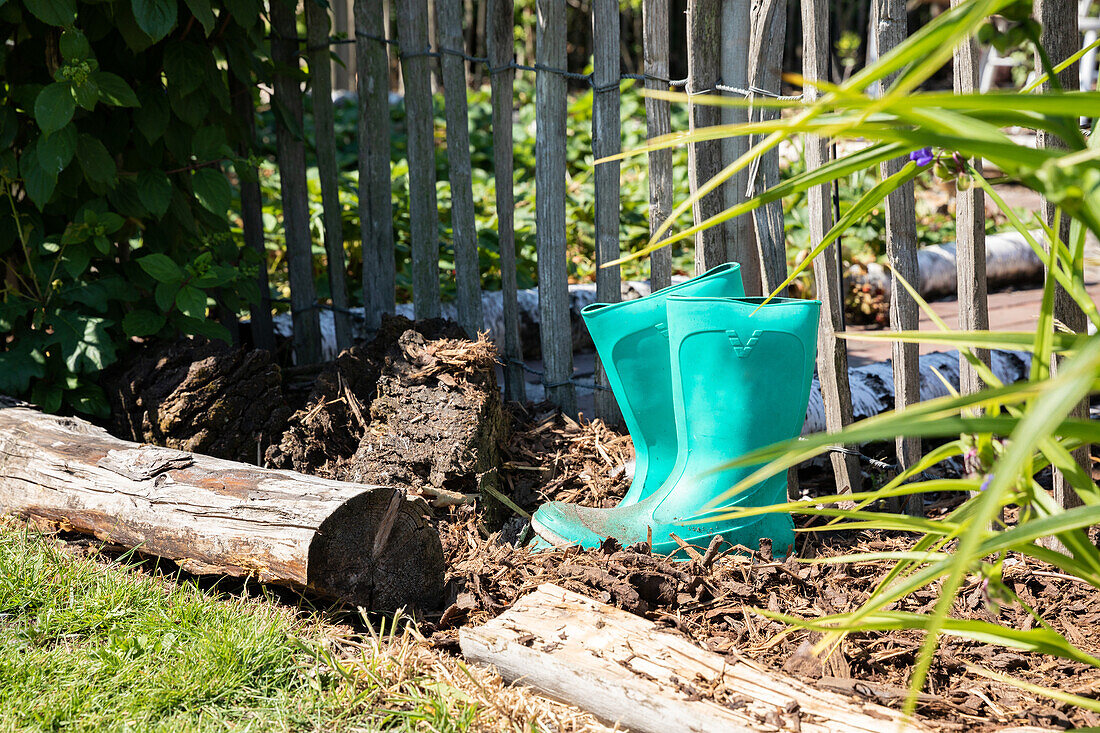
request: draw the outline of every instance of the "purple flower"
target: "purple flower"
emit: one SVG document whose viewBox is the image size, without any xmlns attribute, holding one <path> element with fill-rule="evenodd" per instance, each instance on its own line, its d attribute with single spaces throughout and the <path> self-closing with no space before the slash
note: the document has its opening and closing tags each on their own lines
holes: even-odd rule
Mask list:
<svg viewBox="0 0 1100 733">
<path fill-rule="evenodd" d="M 993 479 L 993 473 L 989 473 L 985 478 L 979 488 L 979 491 L 984 492 L 988 488 L 990 484 Z"/>
<path fill-rule="evenodd" d="M 915 162 L 920 166 L 925 166 L 933 162 L 933 153 L 931 147 L 926 147 L 910 153 L 909 158 L 911 161 Z"/>
</svg>

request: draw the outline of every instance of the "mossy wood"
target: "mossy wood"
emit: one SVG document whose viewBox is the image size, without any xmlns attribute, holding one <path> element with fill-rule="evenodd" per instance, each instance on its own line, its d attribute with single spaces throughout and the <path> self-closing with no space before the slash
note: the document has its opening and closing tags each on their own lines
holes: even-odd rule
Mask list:
<svg viewBox="0 0 1100 733">
<path fill-rule="evenodd" d="M 23 407 L 9 407 L 0 401 L 0 512 L 49 522 L 172 561 L 188 572 L 251 576 L 261 581 L 309 590 L 372 610 L 393 610 L 403 606 L 432 608 L 441 603 L 444 567 L 440 538 L 426 517 L 426 506 L 421 499 L 410 499 L 397 489 L 340 482 L 119 440 L 102 429 L 78 419 L 48 415 Z"/>
</svg>

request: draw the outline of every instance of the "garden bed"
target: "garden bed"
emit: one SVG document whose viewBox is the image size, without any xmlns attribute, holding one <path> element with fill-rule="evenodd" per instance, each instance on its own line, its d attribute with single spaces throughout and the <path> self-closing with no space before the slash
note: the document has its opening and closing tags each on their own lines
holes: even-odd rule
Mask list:
<svg viewBox="0 0 1100 733">
<path fill-rule="evenodd" d="M 521 545 L 528 529 L 519 515 L 550 499 L 613 507 L 630 483 L 623 466 L 633 457 L 630 439 L 598 421 L 571 420 L 545 405 L 500 405 L 485 342 L 462 341 L 448 324 L 411 324 L 394 319 L 373 344 L 359 347 L 319 372 L 299 371 L 281 375 L 283 399 L 269 405 L 287 421 L 280 438 L 263 445 L 268 463 L 331 478 L 393 482 L 432 501 L 447 563 L 445 599 L 438 610 L 422 613 L 419 626 L 427 652 L 447 658 L 458 653 L 458 628 L 491 620 L 540 584 L 551 582 L 678 630 L 709 651 L 741 655 L 824 688 L 900 708 L 923 635 L 914 631 L 853 633 L 823 662 L 809 653 L 815 637 L 759 614 L 753 609 L 809 618 L 853 610 L 866 599 L 890 563 L 810 564 L 808 560 L 853 553 L 906 550 L 913 544 L 906 537 L 876 532 L 801 532 L 796 557 L 785 561 L 761 553 L 745 554 L 718 545 L 684 563 L 650 555 L 646 547 L 621 548 L 611 541 L 600 550 L 531 552 Z M 917 711 L 931 726 L 944 730 L 994 730 L 1013 723 L 1060 727 L 1100 725 L 1100 716 L 981 677 L 971 667 L 1011 674 L 1026 681 L 1089 697 L 1100 685 L 1100 673 L 1089 666 L 946 636 L 938 652 Z M 1100 657 L 1100 591 L 1027 558 L 1010 556 L 1004 564 L 1004 582 L 1081 650 Z M 1032 618 L 1018 606 L 998 607 L 975 576 L 961 590 L 953 615 L 1029 629 Z M 208 361 L 200 360 L 185 373 L 176 370 L 176 391 L 156 380 L 157 398 L 171 404 L 174 392 L 203 393 L 187 375 L 205 374 L 204 381 L 232 393 L 231 379 L 212 379 Z M 229 371 L 256 382 L 255 358 L 202 352 L 203 359 L 221 359 Z M 929 612 L 938 596 L 927 588 L 895 605 L 891 610 Z M 815 469 L 802 475 L 802 490 L 827 489 L 830 478 Z M 947 513 L 956 502 L 946 498 L 928 507 L 931 515 Z M 191 411 L 190 431 L 217 432 Z M 165 429 L 182 441 L 179 424 Z"/>
</svg>

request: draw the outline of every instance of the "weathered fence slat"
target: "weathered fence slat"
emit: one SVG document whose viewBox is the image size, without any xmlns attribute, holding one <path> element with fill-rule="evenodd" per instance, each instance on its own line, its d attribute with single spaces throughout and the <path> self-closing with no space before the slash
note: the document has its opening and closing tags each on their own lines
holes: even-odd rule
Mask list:
<svg viewBox="0 0 1100 733">
<path fill-rule="evenodd" d="M 240 176 L 242 231 L 245 244 L 259 256 L 260 260 L 257 277 L 257 285 L 260 297 L 259 302 L 250 306 L 250 321 L 253 345 L 258 349 L 274 351 L 275 346 L 262 212 L 262 194 L 256 167 L 241 165 Z M 229 75 L 229 85 L 234 111 L 242 125 L 244 136 L 238 151 L 244 159 L 252 153 L 255 142 L 255 104 L 252 85 L 239 79 L 231 71 Z"/>
<path fill-rule="evenodd" d="M 311 79 L 315 137 L 315 149 L 322 196 L 324 241 L 327 258 L 327 272 L 333 311 L 337 349 L 341 351 L 353 344 L 352 323 L 348 303 L 342 217 L 336 157 L 330 52 L 328 43 L 330 23 L 327 10 L 313 1 L 304 2 L 305 10 L 309 66 Z"/>
<path fill-rule="evenodd" d="M 669 79 L 669 4 L 663 0 L 643 0 L 642 10 L 644 27 L 643 36 L 644 73 L 649 76 L 644 83 L 647 89 L 669 90 L 669 85 L 657 79 Z M 673 208 L 673 173 L 672 150 L 667 148 L 648 152 L 649 196 L 649 224 L 651 234 L 667 219 Z M 648 137 L 654 138 L 671 132 L 670 104 L 666 101 L 647 97 L 645 102 Z M 656 291 L 671 284 L 671 248 L 667 245 L 650 254 L 650 281 L 652 290 Z"/>
<path fill-rule="evenodd" d="M 719 79 L 721 56 L 721 0 L 688 0 L 687 13 L 688 80 L 686 92 L 690 95 L 714 93 Z M 689 144 L 689 182 L 692 195 L 722 170 L 722 140 L 710 140 Z M 696 234 L 695 257 L 695 274 L 700 275 L 708 269 L 726 261 L 725 230 L 720 226 L 714 226 Z M 721 212 L 724 201 L 721 189 L 712 192 L 695 202 L 693 209 L 694 220 L 697 224 Z M 691 104 L 689 108 L 691 131 L 721 123 L 721 110 L 715 106 Z"/>
<path fill-rule="evenodd" d="M 721 79 L 724 85 L 743 89 L 748 86 L 748 53 L 750 45 L 750 3 L 745 0 L 721 0 L 721 49 L 720 53 Z M 761 265 L 753 239 L 753 219 L 751 215 L 743 215 L 723 223 L 727 261 L 740 263 L 746 294 L 754 296 L 761 294 Z M 746 167 L 732 177 L 722 186 L 724 207 L 728 208 L 745 201 L 749 171 Z M 731 164 L 748 151 L 748 136 L 727 136 L 721 140 L 723 166 Z M 748 122 L 748 107 L 721 107 L 720 111 L 721 123 L 727 125 Z"/>
<path fill-rule="evenodd" d="M 540 336 L 547 399 L 567 414 L 575 416 L 577 411 L 575 385 L 571 382 L 573 369 L 568 282 L 565 206 L 567 101 L 565 77 L 553 71 L 541 70 L 536 73 L 536 238 L 539 285 Z M 564 69 L 567 62 L 565 0 L 537 0 L 536 60 L 538 65 L 547 69 Z"/>
<path fill-rule="evenodd" d="M 392 204 L 390 153 L 389 80 L 389 57 L 386 43 L 376 39 L 386 37 L 385 10 L 388 4 L 383 0 L 354 0 L 354 16 L 358 41 L 356 53 L 359 113 L 358 126 L 359 158 L 359 207 L 362 259 L 363 299 L 367 329 L 378 330 L 383 314 L 396 312 L 396 275 Z"/>
<path fill-rule="evenodd" d="M 1077 3 L 1068 0 L 1035 0 L 1034 16 L 1041 24 L 1041 45 L 1048 53 L 1052 64 L 1056 65 L 1076 52 L 1080 44 Z M 1063 288 L 1055 284 L 1054 318 L 1076 333 L 1085 333 L 1087 329 L 1087 317 Z M 1066 508 L 1080 506 L 1082 502 L 1061 471 L 1054 470 L 1054 497 L 1059 506 Z M 1079 64 L 1072 64 L 1057 76 L 1062 89 L 1076 91 L 1079 85 Z M 1041 147 L 1053 147 L 1062 145 L 1056 134 L 1039 130 L 1037 144 Z M 1086 471 L 1090 471 L 1089 448 L 1086 444 L 1073 452 L 1074 458 Z M 1063 242 L 1070 244 L 1070 217 L 1063 212 L 1058 233 Z M 1044 217 L 1050 227 L 1054 225 L 1056 206 L 1053 202 L 1043 200 Z M 1074 407 L 1070 417 L 1088 419 L 1088 399 Z M 1057 371 L 1060 359 L 1055 356 L 1051 371 Z M 1043 91 L 1051 90 L 1052 84 L 1048 82 L 1043 85 Z M 1037 57 L 1036 68 L 1043 68 Z"/>
<path fill-rule="evenodd" d="M 621 148 L 620 91 L 620 37 L 618 0 L 594 0 L 592 10 L 593 44 L 593 109 L 592 132 L 593 158 L 598 159 L 619 153 Z M 601 303 L 621 301 L 620 266 L 603 266 L 620 256 L 619 233 L 620 205 L 620 163 L 615 161 L 597 165 L 594 172 L 595 203 L 596 298 Z M 618 425 L 622 420 L 615 397 L 609 390 L 596 389 L 594 396 L 595 415 L 612 425 Z M 597 357 L 595 369 L 595 384 L 608 386 L 605 370 Z"/>
<path fill-rule="evenodd" d="M 356 66 L 355 52 L 355 43 L 344 43 L 336 46 L 334 50 L 340 62 L 333 61 L 330 63 L 334 89 L 350 89 L 351 70 Z M 336 35 L 340 37 L 347 37 L 349 30 L 349 19 L 351 0 L 332 0 L 332 7 L 334 20 L 333 25 Z"/>
<path fill-rule="evenodd" d="M 787 29 L 786 0 L 764 0 L 753 4 L 751 37 L 749 59 L 749 83 L 757 88 L 778 92 L 781 84 L 783 54 Z M 763 290 L 770 294 L 774 292 L 787 277 L 786 240 L 782 201 L 774 201 L 753 211 L 753 219 L 758 256 L 761 263 L 761 275 Z M 774 148 L 759 159 L 756 175 L 748 178 L 751 195 L 756 195 L 778 184 L 780 180 L 778 148 Z M 756 106 L 751 109 L 751 121 L 756 122 L 778 118 L 779 110 Z"/>
<path fill-rule="evenodd" d="M 822 302 L 818 354 L 818 370 L 824 401 L 828 431 L 835 432 L 852 422 L 852 408 L 849 384 L 846 345 L 834 334 L 844 330 L 844 321 L 840 266 L 835 242 L 814 260 L 813 266 L 818 296 Z M 803 44 L 803 75 L 807 82 L 803 90 L 807 103 L 820 97 L 820 91 L 811 84 L 816 79 L 828 79 L 828 0 L 802 0 Z M 812 245 L 820 242 L 833 223 L 829 185 L 821 185 L 808 190 L 810 241 Z M 835 452 L 831 456 L 838 494 L 860 489 L 860 470 L 856 457 Z M 819 167 L 828 160 L 828 142 L 819 136 L 807 136 L 805 152 L 807 170 Z"/>
<path fill-rule="evenodd" d="M 486 34 L 490 71 L 494 165 L 498 238 L 502 288 L 504 331 L 504 365 L 505 399 L 524 401 L 526 396 L 523 367 L 523 357 L 519 333 L 519 316 L 514 227 L 513 136 L 512 122 L 514 70 L 508 67 L 514 56 L 514 11 L 513 0 L 486 0 L 491 5 L 486 14 Z"/>
<path fill-rule="evenodd" d="M 439 223 L 435 185 L 434 141 L 434 115 L 432 101 L 431 72 L 429 65 L 428 7 L 427 0 L 400 0 L 397 4 L 398 34 L 405 103 L 407 133 L 412 284 L 414 312 L 417 319 L 438 317 L 441 309 L 439 274 Z"/>
<path fill-rule="evenodd" d="M 448 166 L 451 190 L 451 220 L 454 255 L 457 309 L 459 323 L 470 337 L 475 338 L 483 327 L 477 233 L 473 198 L 465 62 L 462 57 L 452 53 L 444 53 L 441 60 L 445 100 Z M 441 47 L 446 49 L 463 50 L 463 0 L 438 0 L 437 6 Z"/>
<path fill-rule="evenodd" d="M 312 243 L 309 228 L 308 196 L 304 144 L 283 122 L 280 116 L 276 115 L 277 161 L 279 167 L 293 322 L 293 343 L 296 362 L 300 365 L 315 363 L 321 360 L 321 335 L 313 278 Z M 296 74 L 299 64 L 299 44 L 294 7 L 283 0 L 270 0 L 270 15 L 272 30 L 272 56 L 276 66 L 274 81 L 274 101 L 288 119 L 301 130 L 303 120 L 302 91 Z"/>
<path fill-rule="evenodd" d="M 919 282 L 914 184 L 908 183 L 888 195 L 885 205 L 887 257 L 891 268 L 890 326 L 892 330 L 917 330 L 919 326 L 918 304 L 897 281 L 899 275 L 911 284 Z M 895 389 L 895 409 L 902 410 L 920 400 L 920 382 L 917 344 L 894 342 L 892 346 L 892 361 Z M 906 0 L 876 0 L 872 9 L 877 47 L 881 55 L 905 41 L 907 34 Z M 895 440 L 899 467 L 904 470 L 915 464 L 921 457 L 921 439 L 901 436 Z M 882 163 L 880 169 L 883 179 L 901 170 L 908 161 L 899 158 Z M 910 514 L 923 516 L 923 499 L 919 494 L 907 497 L 905 511 Z M 891 84 L 896 74 L 882 80 L 883 91 Z"/>
</svg>

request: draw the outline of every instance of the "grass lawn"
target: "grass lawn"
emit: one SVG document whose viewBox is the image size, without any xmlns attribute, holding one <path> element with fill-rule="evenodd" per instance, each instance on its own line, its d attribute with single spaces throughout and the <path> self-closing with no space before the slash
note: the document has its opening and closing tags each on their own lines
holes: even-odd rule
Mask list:
<svg viewBox="0 0 1100 733">
<path fill-rule="evenodd" d="M 148 563 L 110 559 L 94 551 L 85 555 L 62 548 L 56 540 L 12 524 L 0 523 L 0 731 L 56 730 L 93 731 L 309 731 L 401 729 L 443 731 L 482 728 L 485 705 L 432 669 L 413 629 L 382 639 L 327 620 L 325 614 L 246 594 L 212 591 L 158 572 Z"/>
</svg>

